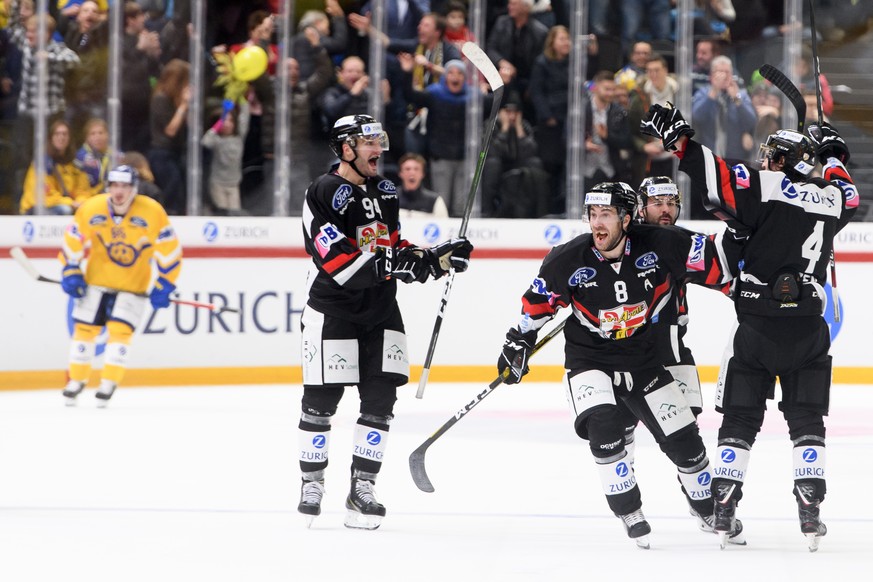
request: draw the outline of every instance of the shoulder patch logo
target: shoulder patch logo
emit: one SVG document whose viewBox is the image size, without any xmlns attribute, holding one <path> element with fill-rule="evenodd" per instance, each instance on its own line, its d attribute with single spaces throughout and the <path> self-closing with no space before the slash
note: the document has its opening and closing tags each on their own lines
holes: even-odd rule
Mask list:
<svg viewBox="0 0 873 582">
<path fill-rule="evenodd" d="M 384 179 L 377 184 L 377 189 L 383 192 L 390 194 L 396 194 L 396 185 L 392 181 L 388 179 Z"/>
<path fill-rule="evenodd" d="M 636 260 L 635 265 L 638 269 L 645 270 L 654 267 L 658 262 L 658 255 L 654 252 L 648 252 L 640 257 Z"/>
<path fill-rule="evenodd" d="M 578 286 L 592 279 L 596 276 L 596 270 L 590 267 L 584 267 L 576 270 L 571 276 L 568 281 L 568 282 L 571 287 Z"/>
<path fill-rule="evenodd" d="M 347 184 L 343 184 L 334 193 L 332 201 L 332 206 L 333 210 L 338 211 L 347 204 L 352 193 L 352 187 Z"/>
<path fill-rule="evenodd" d="M 781 189 L 783 193 L 787 198 L 792 199 L 797 199 L 798 193 L 794 184 L 787 177 L 783 177 L 781 185 Z"/>
<path fill-rule="evenodd" d="M 747 167 L 743 164 L 739 164 L 731 168 L 735 176 L 738 189 L 746 189 L 750 187 L 750 173 Z"/>
</svg>

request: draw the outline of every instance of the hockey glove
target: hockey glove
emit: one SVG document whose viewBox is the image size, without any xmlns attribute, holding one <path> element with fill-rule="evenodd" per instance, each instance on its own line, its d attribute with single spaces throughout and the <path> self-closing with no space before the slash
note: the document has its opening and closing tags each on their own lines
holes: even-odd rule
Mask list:
<svg viewBox="0 0 873 582">
<path fill-rule="evenodd" d="M 457 273 L 466 271 L 469 265 L 469 260 L 473 247 L 472 243 L 466 238 L 461 237 L 448 240 L 426 250 L 432 275 L 436 280 L 447 273 L 450 269 L 454 269 Z"/>
<path fill-rule="evenodd" d="M 67 264 L 62 271 L 62 276 L 61 285 L 64 291 L 73 298 L 80 298 L 85 295 L 87 287 L 83 274 L 78 265 L 74 264 Z"/>
<path fill-rule="evenodd" d="M 669 108 L 656 104 L 651 106 L 645 117 L 641 122 L 640 127 L 641 133 L 661 138 L 665 151 L 677 151 L 676 144 L 681 136 L 693 137 L 695 132 L 684 118 L 679 110 L 675 108 L 668 102 Z"/>
<path fill-rule="evenodd" d="M 424 256 L 426 252 L 417 247 L 407 247 L 401 249 L 396 252 L 396 258 L 392 273 L 394 278 L 408 284 L 414 282 L 424 283 L 429 274 L 429 269 Z"/>
<path fill-rule="evenodd" d="M 511 328 L 507 333 L 503 349 L 497 364 L 499 373 L 503 378 L 503 382 L 507 384 L 515 384 L 520 382 L 523 376 L 530 371 L 527 363 L 532 351 L 536 333 L 531 331 L 524 335 L 515 328 Z"/>
<path fill-rule="evenodd" d="M 809 125 L 808 132 L 810 137 L 816 145 L 816 154 L 821 164 L 825 165 L 830 157 L 834 157 L 844 164 L 848 162 L 850 155 L 846 142 L 840 135 L 834 126 L 827 122 L 823 122 L 820 126 L 816 124 Z"/>
<path fill-rule="evenodd" d="M 155 310 L 168 307 L 170 304 L 170 294 L 176 289 L 175 285 L 163 277 L 158 277 L 150 294 L 149 298 L 152 306 Z"/>
</svg>

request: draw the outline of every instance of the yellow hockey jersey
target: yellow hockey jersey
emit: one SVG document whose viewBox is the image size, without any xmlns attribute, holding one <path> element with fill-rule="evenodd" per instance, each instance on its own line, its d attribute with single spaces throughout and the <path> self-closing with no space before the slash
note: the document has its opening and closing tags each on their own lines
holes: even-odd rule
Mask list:
<svg viewBox="0 0 873 582">
<path fill-rule="evenodd" d="M 86 282 L 91 285 L 144 295 L 159 275 L 175 284 L 181 270 L 182 249 L 164 208 L 154 199 L 139 194 L 135 197 L 128 212 L 122 217 L 114 216 L 110 207 L 108 194 L 100 194 L 85 201 L 75 213 L 73 223 L 66 228 L 61 252 L 59 258 L 63 264 L 80 264 L 87 257 Z"/>
</svg>

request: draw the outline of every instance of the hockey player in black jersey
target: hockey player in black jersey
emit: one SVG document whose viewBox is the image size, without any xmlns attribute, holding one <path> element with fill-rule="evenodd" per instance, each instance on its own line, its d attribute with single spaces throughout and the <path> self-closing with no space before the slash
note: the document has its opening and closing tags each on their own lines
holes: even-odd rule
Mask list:
<svg viewBox="0 0 873 582">
<path fill-rule="evenodd" d="M 598 467 L 608 505 L 640 547 L 647 548 L 650 526 L 643 515 L 640 491 L 624 445 L 624 409 L 630 410 L 652 432 L 661 449 L 677 467 L 679 478 L 691 507 L 701 516 L 712 516 L 710 493 L 711 467 L 691 409 L 665 365 L 677 361 L 675 294 L 682 279 L 712 285 L 732 277 L 724 272 L 716 243 L 708 237 L 668 227 L 632 224 L 636 209 L 636 193 L 629 185 L 621 183 L 600 183 L 585 195 L 585 210 L 592 231 L 555 248 L 547 255 L 536 278 L 522 297 L 522 320 L 509 330 L 497 367 L 508 384 L 518 383 L 528 370 L 527 363 L 539 329 L 566 306 L 573 311 L 564 329 L 566 374 L 564 381 L 575 418 L 575 430 L 580 437 L 587 440 Z"/>
<path fill-rule="evenodd" d="M 741 164 L 731 168 L 710 150 L 691 139 L 695 133 L 677 109 L 652 106 L 640 129 L 661 137 L 664 147 L 680 157 L 680 169 L 690 177 L 693 195 L 701 196 L 710 212 L 730 225 L 750 230 L 734 300 L 739 322 L 729 340 L 716 389 L 716 407 L 723 415 L 712 485 L 717 532 L 730 531 L 742 492 L 752 446 L 763 423 L 767 400 L 775 397 L 775 377 L 780 378 L 781 396 L 778 406 L 786 420 L 793 445 L 793 490 L 798 506 L 801 531 L 807 537 L 810 551 L 815 551 L 827 530 L 820 517 L 820 505 L 826 494 L 824 417 L 828 411 L 831 376 L 830 335 L 823 315 L 828 303 L 824 290 L 835 235 L 852 219 L 860 198 L 844 165 L 849 157 L 849 150 L 837 131 L 829 123 L 808 134 L 783 129 L 770 136 L 762 147 L 762 170 Z M 822 178 L 812 177 L 817 161 L 822 163 Z"/>
<path fill-rule="evenodd" d="M 297 510 L 306 516 L 309 524 L 320 514 L 328 456 L 331 421 L 346 386 L 356 385 L 360 396 L 360 416 L 356 425 L 351 471 L 351 489 L 346 501 L 348 512 L 344 525 L 351 528 L 376 529 L 385 515 L 385 508 L 375 497 L 374 484 L 382 463 L 398 387 L 408 382 L 409 365 L 404 327 L 396 297 L 396 280 L 408 283 L 441 277 L 451 270 L 466 271 L 473 246 L 465 238 L 456 238 L 424 250 L 401 238 L 399 219 L 399 203 L 396 186 L 376 172 L 380 154 L 388 148 L 388 139 L 379 122 L 367 115 L 356 115 L 339 118 L 330 133 L 330 146 L 341 162 L 333 171 L 316 179 L 306 191 L 302 218 L 305 246 L 312 259 L 307 285 L 308 299 L 301 317 L 303 383 L 302 412 L 299 425 L 300 465 L 302 473 L 301 500 Z"/>
</svg>

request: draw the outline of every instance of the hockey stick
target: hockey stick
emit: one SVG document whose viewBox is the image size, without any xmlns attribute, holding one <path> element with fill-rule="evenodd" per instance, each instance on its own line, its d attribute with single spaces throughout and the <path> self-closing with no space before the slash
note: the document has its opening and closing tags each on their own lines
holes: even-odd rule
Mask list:
<svg viewBox="0 0 873 582">
<path fill-rule="evenodd" d="M 504 373 L 491 382 L 487 388 L 478 394 L 435 432 L 410 454 L 409 459 L 410 471 L 414 482 L 419 489 L 426 492 L 434 492 L 435 490 L 426 472 L 425 463 L 425 456 L 428 448 L 498 387 L 509 374 L 508 368 Z M 562 331 L 566 323 L 566 319 L 561 322 L 545 336 L 536 343 L 531 352 L 531 356 L 535 354 L 540 350 L 552 339 Z"/>
<path fill-rule="evenodd" d="M 478 157 L 477 163 L 468 195 L 458 236 L 463 237 L 466 232 L 485 161 L 491 142 L 505 87 L 497 69 L 485 52 L 474 43 L 467 41 L 462 47 L 462 53 L 486 79 L 492 91 L 492 102 L 490 114 L 486 127 Z M 436 345 L 450 295 L 455 273 L 453 269 L 448 276 L 440 302 L 429 345 L 415 398 L 421 399 L 423 396 L 434 354 Z"/>
<path fill-rule="evenodd" d="M 805 124 L 807 105 L 800 91 L 783 72 L 769 64 L 763 64 L 759 70 L 762 77 L 769 81 L 785 95 L 794 107 L 796 111 L 798 119 L 798 131 L 803 132 Z"/>
<path fill-rule="evenodd" d="M 43 275 L 37 270 L 22 248 L 18 247 L 14 247 L 10 249 L 10 256 L 36 281 L 56 284 L 60 285 L 61 281 L 56 279 L 50 278 Z M 170 299 L 171 303 L 199 308 L 203 308 L 208 309 L 218 314 L 224 312 L 239 313 L 238 309 L 207 303 L 177 299 Z M 148 296 L 143 294 L 144 297 Z"/>
<path fill-rule="evenodd" d="M 817 108 L 817 135 L 812 135 L 812 128 L 810 128 L 810 133 L 813 138 L 820 142 L 822 138 L 821 131 L 823 120 L 823 114 L 820 64 L 817 47 L 817 30 L 815 24 L 815 12 L 812 0 L 808 0 L 810 13 L 811 43 L 814 78 Z M 834 321 L 840 323 L 841 315 L 836 280 L 836 267 L 834 251 L 832 247 L 830 254 L 830 265 Z"/>
</svg>

